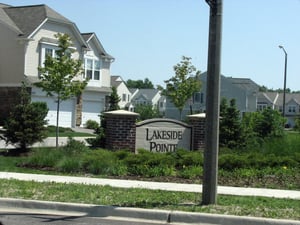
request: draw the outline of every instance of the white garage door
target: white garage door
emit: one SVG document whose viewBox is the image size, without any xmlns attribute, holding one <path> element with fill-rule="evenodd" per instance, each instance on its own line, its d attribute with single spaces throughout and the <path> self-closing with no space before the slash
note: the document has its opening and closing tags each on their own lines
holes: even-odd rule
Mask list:
<svg viewBox="0 0 300 225">
<path fill-rule="evenodd" d="M 59 126 L 62 127 L 74 127 L 75 125 L 75 99 L 68 99 L 70 100 L 62 101 L 60 105 L 59 120 Z M 54 98 L 48 97 L 36 97 L 32 96 L 32 102 L 40 101 L 42 102 L 46 102 L 49 109 L 46 119 L 48 120 L 48 125 L 56 125 L 57 111 L 57 104 Z"/>
<path fill-rule="evenodd" d="M 93 120 L 98 122 L 99 124 L 100 120 L 100 116 L 99 118 L 101 112 L 103 111 L 104 107 L 102 102 L 100 101 L 92 101 L 84 100 L 83 102 L 82 119 L 82 126 L 85 126 L 87 120 Z"/>
</svg>

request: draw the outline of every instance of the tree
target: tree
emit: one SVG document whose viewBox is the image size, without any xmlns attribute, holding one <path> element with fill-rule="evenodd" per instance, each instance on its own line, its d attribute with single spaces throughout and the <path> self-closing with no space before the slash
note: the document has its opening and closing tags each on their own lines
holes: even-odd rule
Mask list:
<svg viewBox="0 0 300 225">
<path fill-rule="evenodd" d="M 285 118 L 283 118 L 280 112 L 269 107 L 260 112 L 259 111 L 260 115 L 256 117 L 257 119 L 254 126 L 254 130 L 257 134 L 258 136 L 262 138 L 271 137 L 279 137 L 283 136 L 284 130 Z"/>
<path fill-rule="evenodd" d="M 21 151 L 26 151 L 30 145 L 32 145 L 37 142 L 41 142 L 47 135 L 45 126 L 47 122 L 45 118 L 48 112 L 47 104 L 43 102 L 36 102 L 30 103 L 30 94 L 28 93 L 28 89 L 24 82 L 21 87 L 20 96 L 20 103 L 14 107 L 7 120 L 4 126 L 5 130 L 2 138 L 6 141 L 6 144 L 11 144 L 15 145 L 19 147 Z"/>
<path fill-rule="evenodd" d="M 237 147 L 243 144 L 243 136 L 241 120 L 240 113 L 236 106 L 236 102 L 234 98 L 230 100 L 230 105 L 227 104 L 227 101 L 224 97 L 221 101 L 220 108 L 220 118 L 221 116 L 220 124 L 220 128 L 219 141 L 220 145 L 222 145 L 231 148 Z"/>
<path fill-rule="evenodd" d="M 201 85 L 199 78 L 200 72 L 193 66 L 191 62 L 191 58 L 183 56 L 181 62 L 177 64 L 173 67 L 176 75 L 172 77 L 168 80 L 164 81 L 166 84 L 166 89 L 161 93 L 166 96 L 167 96 L 174 105 L 179 110 L 180 120 L 182 116 L 182 111 L 188 99 L 190 99 L 194 93 L 200 89 Z"/>
<path fill-rule="evenodd" d="M 117 91 L 116 87 L 112 87 L 112 92 L 109 99 L 109 110 L 107 111 L 119 110 L 120 108 L 118 104 L 121 100 L 117 93 Z"/>
<path fill-rule="evenodd" d="M 154 89 L 154 86 L 152 82 L 147 78 L 143 79 L 145 80 L 130 80 L 132 79 L 127 80 L 126 85 L 129 88 L 147 89 Z"/>
<path fill-rule="evenodd" d="M 140 116 L 139 115 L 140 120 L 152 119 L 153 118 L 158 118 L 160 117 L 160 113 L 159 112 L 158 107 L 154 107 L 150 104 L 137 104 L 134 109 L 134 110 L 137 114 L 138 112 Z"/>
<path fill-rule="evenodd" d="M 80 95 L 87 84 L 87 81 L 81 81 L 77 78 L 82 69 L 82 61 L 71 58 L 74 51 L 71 47 L 72 44 L 70 36 L 66 34 L 57 33 L 54 38 L 58 38 L 58 46 L 59 48 L 56 52 L 56 56 L 54 57 L 46 54 L 46 59 L 43 67 L 39 67 L 38 69 L 40 73 L 40 82 L 36 83 L 36 86 L 40 88 L 47 93 L 48 96 L 52 96 L 56 98 L 57 106 L 56 134 L 56 147 L 58 147 L 59 125 L 59 117 L 60 105 L 62 101 L 69 99 L 72 97 Z"/>
</svg>

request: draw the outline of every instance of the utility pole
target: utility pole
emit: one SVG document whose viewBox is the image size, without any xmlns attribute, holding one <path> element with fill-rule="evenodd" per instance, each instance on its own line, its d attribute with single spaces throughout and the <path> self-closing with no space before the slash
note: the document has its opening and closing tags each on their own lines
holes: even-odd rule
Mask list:
<svg viewBox="0 0 300 225">
<path fill-rule="evenodd" d="M 219 110 L 220 102 L 220 75 L 221 53 L 222 13 L 222 0 L 205 0 L 210 7 L 209 33 L 207 76 L 206 99 L 206 119 L 205 140 L 203 180 L 202 203 L 204 205 L 213 204 L 217 204 L 217 191 L 218 169 L 219 136 L 219 116 L 220 108 Z"/>
</svg>

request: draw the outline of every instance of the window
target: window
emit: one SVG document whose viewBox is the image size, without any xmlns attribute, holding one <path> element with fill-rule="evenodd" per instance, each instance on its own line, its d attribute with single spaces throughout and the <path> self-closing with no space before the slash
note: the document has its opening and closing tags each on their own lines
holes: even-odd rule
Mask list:
<svg viewBox="0 0 300 225">
<path fill-rule="evenodd" d="M 88 79 L 92 79 L 93 77 L 93 61 L 90 59 L 86 59 L 85 70 L 85 77 Z"/>
<path fill-rule="evenodd" d="M 194 103 L 202 103 L 200 104 L 204 103 L 204 94 L 201 92 L 196 92 L 195 94 L 194 92 L 193 99 Z"/>
<path fill-rule="evenodd" d="M 297 112 L 296 111 L 296 106 L 295 105 L 292 105 L 288 106 L 288 112 L 293 113 Z"/>
<path fill-rule="evenodd" d="M 265 103 L 258 103 L 257 105 L 257 109 L 258 111 L 262 111 L 268 107 L 269 106 Z"/>
<path fill-rule="evenodd" d="M 56 55 L 58 48 L 59 47 L 47 45 L 42 45 L 41 52 L 41 66 L 44 66 L 44 63 L 46 59 L 46 56 L 54 57 L 53 58 L 57 56 L 57 53 Z"/>
<path fill-rule="evenodd" d="M 122 101 L 125 102 L 126 100 L 126 94 L 123 94 L 122 97 Z"/>
<path fill-rule="evenodd" d="M 92 80 L 100 80 L 100 61 L 95 59 L 86 58 L 85 61 L 85 78 Z"/>
<path fill-rule="evenodd" d="M 194 93 L 194 99 L 193 97 L 194 102 L 199 103 L 200 101 L 200 92 L 196 92 L 198 93 Z"/>
</svg>

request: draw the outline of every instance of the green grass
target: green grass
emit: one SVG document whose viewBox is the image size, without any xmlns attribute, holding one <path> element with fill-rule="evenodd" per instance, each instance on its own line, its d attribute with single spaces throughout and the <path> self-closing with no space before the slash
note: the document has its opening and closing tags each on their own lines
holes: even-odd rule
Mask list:
<svg viewBox="0 0 300 225">
<path fill-rule="evenodd" d="M 201 194 L 182 192 L 176 192 L 156 190 L 152 190 L 133 188 L 135 189 L 114 188 L 107 186 L 86 185 L 78 184 L 48 183 L 42 183 L 30 181 L 7 180 L 2 179 L 0 183 L 0 197 L 18 198 L 25 199 L 53 201 L 63 202 L 82 203 L 104 205 L 110 205 L 124 207 L 133 207 L 157 209 L 177 210 L 193 212 L 200 212 L 220 214 L 246 216 L 262 217 L 284 219 L 289 219 L 300 220 L 300 215 L 299 200 L 281 199 L 258 197 L 242 197 L 218 195 L 218 205 L 201 206 Z"/>
<path fill-rule="evenodd" d="M 62 137 L 91 137 L 96 135 L 88 133 L 80 132 L 76 132 L 71 129 L 72 128 L 67 128 L 59 127 L 59 136 Z M 47 133 L 48 137 L 56 137 L 56 127 L 54 126 L 48 126 L 47 129 L 48 135 Z"/>
</svg>

